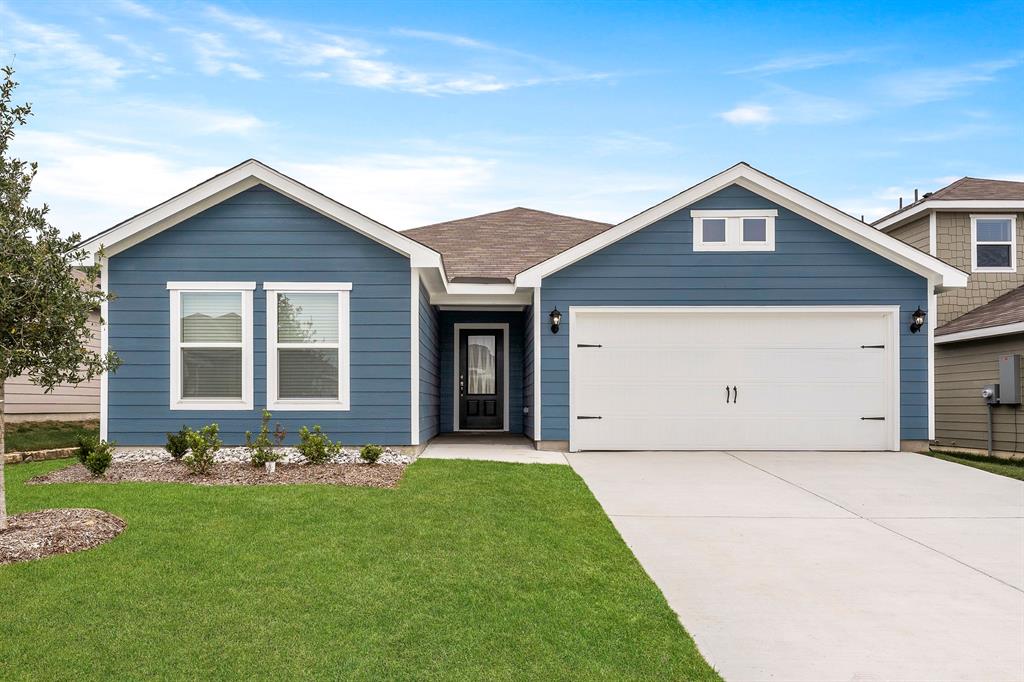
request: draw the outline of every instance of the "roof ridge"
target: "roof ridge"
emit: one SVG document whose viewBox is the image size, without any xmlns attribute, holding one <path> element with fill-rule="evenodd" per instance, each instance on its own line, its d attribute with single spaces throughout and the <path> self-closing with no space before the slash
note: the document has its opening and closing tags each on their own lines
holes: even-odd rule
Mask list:
<svg viewBox="0 0 1024 682">
<path fill-rule="evenodd" d="M 597 225 L 609 226 L 614 224 L 600 221 L 561 214 L 548 211 L 520 206 L 515 207 L 447 220 L 406 229 L 403 232 L 407 234 L 413 232 L 441 226 L 454 224 L 520 210 L 581 222 Z"/>
</svg>

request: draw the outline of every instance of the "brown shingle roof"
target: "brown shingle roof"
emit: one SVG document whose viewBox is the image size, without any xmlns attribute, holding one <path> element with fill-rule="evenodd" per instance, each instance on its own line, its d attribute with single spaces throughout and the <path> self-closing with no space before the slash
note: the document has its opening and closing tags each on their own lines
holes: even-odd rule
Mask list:
<svg viewBox="0 0 1024 682">
<path fill-rule="evenodd" d="M 513 281 L 518 273 L 610 228 L 610 224 L 570 217 L 536 210 L 518 207 L 511 209 L 405 230 L 403 234 L 441 253 L 448 278 L 451 282 L 488 281 Z"/>
<path fill-rule="evenodd" d="M 934 333 L 937 336 L 1024 322 L 1024 286 L 1021 286 L 937 328 Z"/>
<path fill-rule="evenodd" d="M 875 221 L 879 223 L 910 209 L 926 201 L 997 200 L 1013 201 L 1020 200 L 1024 205 L 1024 182 L 964 177 L 932 193 L 926 194 L 916 202 L 910 204 Z"/>
</svg>

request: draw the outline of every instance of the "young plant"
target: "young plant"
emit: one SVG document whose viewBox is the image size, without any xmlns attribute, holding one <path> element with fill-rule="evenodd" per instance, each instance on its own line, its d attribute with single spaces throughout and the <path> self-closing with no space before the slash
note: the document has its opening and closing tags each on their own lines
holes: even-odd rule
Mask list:
<svg viewBox="0 0 1024 682">
<path fill-rule="evenodd" d="M 76 453 L 76 457 L 81 464 L 85 465 L 89 456 L 98 445 L 100 441 L 95 436 L 89 435 L 79 435 L 77 438 L 78 449 Z"/>
<path fill-rule="evenodd" d="M 300 442 L 297 449 L 306 459 L 309 464 L 322 464 L 340 452 L 341 444 L 333 442 L 322 431 L 320 425 L 314 425 L 312 432 L 305 426 L 299 427 Z"/>
<path fill-rule="evenodd" d="M 94 446 L 87 456 L 83 463 L 93 476 L 98 477 L 102 476 L 110 465 L 112 461 L 112 452 L 117 443 L 106 441 L 96 441 Z"/>
<path fill-rule="evenodd" d="M 246 446 L 250 453 L 250 462 L 254 467 L 258 467 L 262 466 L 268 462 L 275 462 L 280 459 L 281 454 L 273 449 L 270 437 L 269 425 L 271 414 L 268 410 L 264 409 L 262 413 L 261 427 L 258 436 L 254 439 L 250 431 L 246 431 L 245 436 Z"/>
<path fill-rule="evenodd" d="M 187 426 L 183 426 L 176 434 L 168 432 L 166 435 L 167 441 L 165 448 L 170 455 L 176 460 L 180 459 L 188 452 L 188 434 L 190 430 Z"/>
<path fill-rule="evenodd" d="M 365 444 L 360 451 L 360 456 L 362 460 L 370 464 L 376 464 L 382 455 L 383 454 L 383 450 L 381 446 L 374 444 Z"/>
<path fill-rule="evenodd" d="M 190 430 L 188 434 L 189 453 L 180 460 L 188 467 L 193 474 L 200 475 L 208 474 L 213 467 L 215 454 L 223 443 L 218 437 L 219 427 L 217 423 L 212 423 L 197 431 Z"/>
</svg>

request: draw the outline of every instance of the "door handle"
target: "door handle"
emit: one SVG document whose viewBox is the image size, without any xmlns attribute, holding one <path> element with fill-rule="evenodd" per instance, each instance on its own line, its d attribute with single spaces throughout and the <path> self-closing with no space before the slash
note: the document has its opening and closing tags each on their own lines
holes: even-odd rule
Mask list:
<svg viewBox="0 0 1024 682">
<path fill-rule="evenodd" d="M 736 386 L 733 386 L 733 403 L 734 405 L 737 401 L 738 394 L 738 390 Z"/>
<path fill-rule="evenodd" d="M 464 396 L 465 395 L 464 390 L 464 375 L 460 374 L 459 387 L 460 392 L 460 396 Z"/>
<path fill-rule="evenodd" d="M 730 388 L 728 385 L 725 386 L 726 400 L 727 405 L 730 401 Z"/>
</svg>

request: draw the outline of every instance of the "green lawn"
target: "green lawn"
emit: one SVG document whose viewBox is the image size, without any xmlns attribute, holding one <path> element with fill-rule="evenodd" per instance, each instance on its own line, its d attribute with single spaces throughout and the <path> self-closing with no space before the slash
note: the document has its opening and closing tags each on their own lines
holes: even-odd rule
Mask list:
<svg viewBox="0 0 1024 682">
<path fill-rule="evenodd" d="M 928 455 L 936 458 L 973 467 L 996 474 L 1024 481 L 1024 460 L 1009 460 L 992 457 L 961 454 L 950 454 L 932 451 Z"/>
<path fill-rule="evenodd" d="M 5 448 L 6 452 L 14 452 L 29 451 L 76 446 L 78 436 L 88 434 L 98 437 L 99 430 L 98 422 L 74 422 L 46 421 L 44 422 L 26 422 L 7 425 Z"/>
<path fill-rule="evenodd" d="M 605 679 L 717 680 L 651 580 L 647 577 L 583 483 L 568 467 L 426 460 L 412 464 L 399 488 L 392 490 L 315 486 L 210 487 L 166 484 L 84 484 L 24 486 L 26 478 L 67 464 L 51 461 L 7 467 L 9 503 L 12 513 L 50 507 L 91 506 L 112 512 L 127 520 L 127 530 L 112 543 L 82 553 L 0 568 L 3 629 L 0 651 L 4 679 L 161 678 L 230 678 Z"/>
</svg>

